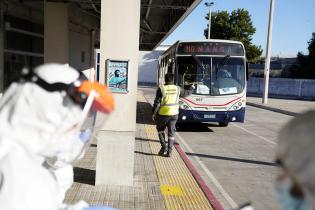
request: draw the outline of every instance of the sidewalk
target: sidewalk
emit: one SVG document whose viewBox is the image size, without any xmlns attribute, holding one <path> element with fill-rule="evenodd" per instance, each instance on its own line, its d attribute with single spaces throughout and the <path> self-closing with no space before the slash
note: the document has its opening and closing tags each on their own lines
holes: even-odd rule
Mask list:
<svg viewBox="0 0 315 210">
<path fill-rule="evenodd" d="M 306 111 L 311 109 L 315 109 L 315 101 L 299 100 L 281 99 L 269 98 L 268 100 L 268 104 L 262 104 L 262 99 L 258 97 L 247 97 L 247 105 L 248 105 L 268 110 L 288 115 L 293 116 L 297 116 L 302 113 Z"/>
<path fill-rule="evenodd" d="M 71 188 L 67 191 L 65 203 L 74 203 L 80 200 L 84 200 L 90 204 L 95 205 L 107 205 L 119 209 L 150 210 L 176 209 L 180 210 L 187 209 L 195 210 L 199 209 L 202 210 L 213 209 L 210 204 L 209 200 L 218 209 L 222 209 L 209 190 L 199 178 L 192 165 L 189 165 L 189 160 L 181 149 L 179 145 L 176 145 L 171 158 L 157 156 L 160 146 L 155 128 L 151 120 L 151 107 L 144 97 L 142 92 L 138 91 L 137 121 L 137 130 L 135 144 L 134 185 L 130 187 L 122 186 L 94 186 L 95 178 L 96 152 L 97 144 L 93 143 L 88 150 L 84 158 L 76 163 L 75 174 L 75 182 Z M 194 172 L 192 174 L 186 165 Z M 200 182 L 197 184 L 196 178 Z"/>
</svg>

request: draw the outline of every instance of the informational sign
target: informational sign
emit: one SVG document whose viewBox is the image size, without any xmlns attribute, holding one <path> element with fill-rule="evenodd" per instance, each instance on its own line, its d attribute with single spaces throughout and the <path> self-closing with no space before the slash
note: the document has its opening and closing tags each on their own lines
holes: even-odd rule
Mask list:
<svg viewBox="0 0 315 210">
<path fill-rule="evenodd" d="M 109 88 L 112 92 L 119 93 L 127 93 L 128 91 L 128 73 L 129 61 L 119 60 L 111 60 L 109 59 L 105 62 L 107 62 L 107 79 L 108 77 L 107 83 Z"/>
<path fill-rule="evenodd" d="M 221 95 L 228 94 L 236 94 L 237 92 L 237 88 L 235 87 L 228 87 L 226 88 L 220 88 L 219 91 Z"/>
<path fill-rule="evenodd" d="M 240 56 L 244 56 L 244 50 L 241 44 L 234 43 L 214 42 L 182 42 L 184 43 L 180 43 L 178 47 L 177 54 L 184 55 L 194 54 L 199 55 L 221 55 Z"/>
</svg>

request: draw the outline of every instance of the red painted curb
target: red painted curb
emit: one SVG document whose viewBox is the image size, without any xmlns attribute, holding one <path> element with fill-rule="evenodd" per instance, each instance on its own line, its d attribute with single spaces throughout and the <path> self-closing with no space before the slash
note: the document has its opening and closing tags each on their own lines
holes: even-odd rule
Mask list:
<svg viewBox="0 0 315 210">
<path fill-rule="evenodd" d="M 182 149 L 178 143 L 175 143 L 174 145 L 177 151 L 182 159 L 197 182 L 203 192 L 211 205 L 214 209 L 215 210 L 224 210 L 220 203 L 215 197 L 214 195 L 198 172 L 195 167 L 189 159 L 185 152 Z"/>
</svg>

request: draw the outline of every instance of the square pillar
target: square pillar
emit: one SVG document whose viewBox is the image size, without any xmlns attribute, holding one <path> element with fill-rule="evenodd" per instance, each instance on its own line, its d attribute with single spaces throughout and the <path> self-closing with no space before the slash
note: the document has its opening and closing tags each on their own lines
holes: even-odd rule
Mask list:
<svg viewBox="0 0 315 210">
<path fill-rule="evenodd" d="M 68 3 L 57 3 L 44 1 L 44 63 L 48 63 L 53 62 L 68 64 L 69 62 L 69 32 L 68 9 Z"/>
<path fill-rule="evenodd" d="M 107 59 L 122 60 L 129 60 L 128 81 L 128 93 L 123 94 L 119 93 L 114 93 L 116 107 L 114 112 L 110 116 L 106 123 L 99 133 L 97 152 L 96 175 L 96 185 L 106 184 L 117 185 L 133 185 L 134 150 L 134 146 L 136 126 L 137 81 L 138 67 L 139 45 L 140 11 L 141 0 L 120 0 L 122 1 L 113 0 L 101 1 L 101 25 L 100 48 L 101 59 L 100 78 L 100 82 L 106 83 L 107 77 L 107 71 L 105 63 Z"/>
</svg>

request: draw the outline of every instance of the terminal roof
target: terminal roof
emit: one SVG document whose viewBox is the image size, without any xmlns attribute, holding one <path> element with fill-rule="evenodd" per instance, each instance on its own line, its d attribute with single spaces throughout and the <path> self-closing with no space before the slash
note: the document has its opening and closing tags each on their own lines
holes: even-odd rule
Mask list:
<svg viewBox="0 0 315 210">
<path fill-rule="evenodd" d="M 140 25 L 139 34 L 140 32 L 139 49 L 142 50 L 152 50 L 158 47 L 176 28 L 193 10 L 202 0 L 141 0 L 141 6 Z M 46 0 L 49 2 L 67 2 L 75 4 L 85 11 L 96 17 L 100 18 L 101 8 L 101 0 Z M 19 2 L 30 5 L 36 7 L 43 4 L 43 0 L 19 0 Z"/>
</svg>

